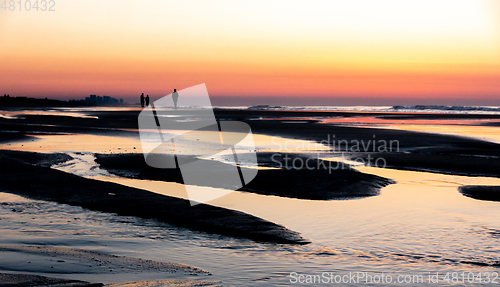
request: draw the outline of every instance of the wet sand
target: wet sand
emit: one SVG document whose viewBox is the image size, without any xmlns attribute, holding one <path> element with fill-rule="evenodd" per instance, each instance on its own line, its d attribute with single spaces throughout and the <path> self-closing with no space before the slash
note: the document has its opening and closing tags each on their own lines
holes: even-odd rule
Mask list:
<svg viewBox="0 0 500 287">
<path fill-rule="evenodd" d="M 383 167 L 383 164 L 375 164 L 374 160 L 380 158 L 386 163 L 385 167 L 403 170 L 412 170 L 461 175 L 498 177 L 500 173 L 500 144 L 476 138 L 433 133 L 369 127 L 371 128 L 345 126 L 338 124 L 306 123 L 293 122 L 255 120 L 247 122 L 252 126 L 252 132 L 313 141 L 320 143 L 327 144 L 332 148 L 330 154 L 326 153 L 320 156 L 330 156 L 333 152 L 338 157 L 342 156 L 350 160 L 359 160 L 369 165 Z M 439 115 L 438 119 L 443 118 L 476 118 L 476 115 Z M 434 118 L 430 115 L 405 115 L 405 118 L 415 117 L 415 122 L 419 117 Z M 368 161 L 371 156 L 371 165 Z M 479 117 L 486 117 L 486 114 Z"/>
<path fill-rule="evenodd" d="M 482 140 L 457 136 L 398 130 L 346 126 L 341 124 L 326 124 L 321 121 L 326 117 L 372 117 L 393 119 L 397 117 L 417 120 L 421 118 L 430 119 L 498 119 L 499 115 L 430 114 L 418 113 L 413 114 L 401 113 L 291 111 L 220 110 L 214 111 L 219 120 L 237 120 L 246 122 L 251 126 L 253 133 L 312 141 L 329 145 L 334 154 L 344 153 L 350 159 L 365 159 L 369 156 L 383 158 L 387 163 L 387 167 L 404 170 L 416 170 L 463 175 L 475 175 L 498 176 L 500 152 L 500 145 Z M 377 195 L 382 187 L 392 183 L 391 180 L 361 173 L 347 167 L 333 171 L 336 176 L 320 170 L 295 169 L 289 170 L 261 170 L 257 178 L 242 191 L 296 198 L 321 200 L 364 197 Z M 137 122 L 138 110 L 119 110 L 85 111 L 79 110 L 78 114 L 85 113 L 85 117 L 77 117 L 49 115 L 22 115 L 12 118 L 0 118 L 0 126 L 3 131 L 17 132 L 16 138 L 41 134 L 65 133 L 122 136 L 138 139 Z M 118 156 L 97 155 L 97 161 L 103 167 L 114 173 L 124 176 L 147 179 L 177 182 L 183 182 L 178 171 L 168 171 L 148 168 L 142 159 L 142 155 L 127 154 Z M 367 142 L 375 140 L 388 142 L 397 140 L 397 149 L 381 153 L 376 151 L 360 152 L 352 152 L 352 142 Z M 270 163 L 267 154 L 259 154 L 259 163 L 264 166 Z M 12 133 L 2 132 L 0 136 L 0 141 L 12 140 Z M 67 186 L 74 186 L 73 181 L 82 180 L 76 177 L 68 180 Z M 48 177 L 60 176 L 44 170 Z M 3 157 L 14 161 L 11 155 L 4 153 Z M 86 203 L 90 206 L 102 208 L 97 203 Z M 117 207 L 114 212 L 125 211 Z M 340 140 L 348 143 L 339 145 Z M 25 162 L 33 164 L 24 157 Z M 295 159 L 301 155 L 292 155 Z M 185 220 L 171 219 L 180 222 Z M 41 167 L 28 167 L 36 169 Z"/>
<path fill-rule="evenodd" d="M 169 280 L 155 280 L 134 282 L 116 283 L 111 284 L 93 283 L 75 280 L 62 279 L 49 277 L 26 274 L 16 274 L 0 273 L 0 287 L 103 287 L 101 286 L 109 287 L 180 287 L 203 286 L 221 286 L 217 282 L 205 281 L 179 280 L 167 279 Z"/>
<path fill-rule="evenodd" d="M 181 287 L 202 286 L 224 286 L 217 283 L 218 282 L 202 281 L 178 280 L 153 280 L 149 281 L 131 282 L 123 283 L 107 284 L 106 287 Z"/>
<path fill-rule="evenodd" d="M 342 118 L 355 117 L 365 118 L 374 117 L 390 120 L 401 118 L 408 120 L 414 120 L 417 124 L 419 119 L 452 119 L 456 120 L 465 119 L 498 119 L 499 115 L 450 114 L 398 113 L 336 112 L 226 110 L 215 110 L 216 117 L 222 120 L 235 120 L 247 122 L 251 126 L 253 133 L 281 137 L 314 141 L 319 143 L 329 141 L 335 152 L 341 152 L 352 153 L 352 141 L 363 142 L 367 143 L 374 140 L 381 141 L 398 141 L 398 150 L 384 152 L 384 157 L 391 161 L 390 166 L 394 168 L 407 169 L 417 168 L 421 170 L 440 172 L 444 170 L 461 175 L 469 173 L 475 174 L 484 174 L 495 176 L 494 172 L 484 173 L 489 165 L 493 171 L 495 163 L 491 160 L 471 160 L 470 157 L 489 159 L 495 159 L 500 158 L 500 149 L 498 144 L 478 139 L 450 135 L 378 128 L 370 128 L 346 126 L 342 124 L 325 124 L 320 121 L 326 117 Z M 88 111 L 84 113 L 95 118 L 87 118 L 46 115 L 26 115 L 21 118 L 10 119 L 0 118 L 0 142 L 5 142 L 15 137 L 19 139 L 30 135 L 67 133 L 76 134 L 115 135 L 130 137 L 138 140 L 137 121 L 138 111 Z M 462 168 L 453 168 L 457 160 L 455 156 L 459 156 L 459 161 L 472 161 L 478 164 L 470 163 L 470 169 L 466 166 Z M 446 154 L 437 163 L 433 157 Z M 338 144 L 341 140 L 349 142 L 347 146 Z M 416 156 L 401 156 L 402 153 Z M 12 132 L 18 133 L 13 137 Z M 378 152 L 370 150 L 366 152 Z"/>
<path fill-rule="evenodd" d="M 27 270 L 16 264 L 9 264 L 7 259 L 14 255 L 17 261 L 24 261 L 35 270 L 31 271 L 58 274 L 70 274 L 77 273 L 94 274 L 114 272 L 125 273 L 131 273 L 152 272 L 170 274 L 180 274 L 197 277 L 210 275 L 210 273 L 199 268 L 182 264 L 156 261 L 130 257 L 112 255 L 104 253 L 63 247 L 45 246 L 6 245 L 0 247 L 0 264 L 7 265 L 8 270 L 12 272 L 22 272 Z M 203 280 L 198 281 L 188 280 L 160 280 L 111 284 L 93 283 L 75 280 L 53 278 L 28 274 L 0 273 L 0 287 L 15 286 L 43 286 L 78 287 L 117 286 L 214 286 L 215 282 Z"/>
<path fill-rule="evenodd" d="M 211 275 L 210 273 L 199 268 L 178 263 L 162 262 L 137 258 L 111 255 L 106 253 L 62 247 L 46 246 L 5 245 L 0 247 L 0 254 L 3 254 L 2 258 L 8 257 L 7 254 L 14 254 L 18 257 L 26 258 L 26 261 L 34 265 L 41 264 L 40 269 L 47 273 L 63 273 L 67 274 L 76 273 L 104 273 L 116 270 L 121 273 L 134 272 L 149 272 L 176 273 L 195 276 L 202 275 Z M 21 270 L 16 270 L 18 266 L 6 266 L 12 271 L 23 271 Z M 3 266 L 5 264 L 4 259 L 0 259 Z"/>
<path fill-rule="evenodd" d="M 373 160 L 375 158 L 383 158 L 386 164 L 385 167 L 394 169 L 431 172 L 444 174 L 470 176 L 475 176 L 500 177 L 500 163 L 495 150 L 478 150 L 476 154 L 471 153 L 471 149 L 464 151 L 470 154 L 461 154 L 461 149 L 445 149 L 439 150 L 435 147 L 434 151 L 427 153 L 424 149 L 420 152 L 410 153 L 345 153 L 345 158 L 352 160 L 361 159 L 365 162 L 369 162 L 368 157 L 372 158 L 371 162 L 372 166 L 376 166 Z M 495 153 L 492 155 L 485 155 L 489 152 Z"/>
<path fill-rule="evenodd" d="M 394 182 L 389 179 L 362 173 L 352 169 L 347 165 L 311 158 L 298 154 L 268 153 L 258 153 L 258 164 L 263 167 L 271 167 L 272 169 L 261 169 L 254 180 L 247 185 L 238 190 L 260 194 L 302 199 L 319 200 L 346 199 L 358 198 L 379 195 L 380 189 Z M 150 167 L 146 164 L 142 154 L 96 154 L 96 162 L 103 168 L 114 174 L 131 178 L 183 183 L 182 175 L 179 169 L 158 169 Z M 309 167 L 315 167 L 309 170 L 305 165 L 300 167 L 285 162 L 285 156 L 304 162 L 308 161 Z M 228 164 L 210 160 L 210 165 L 216 170 L 224 171 Z M 157 155 L 166 157 L 166 155 Z"/>
<path fill-rule="evenodd" d="M 127 187 L 117 184 L 88 179 L 38 165 L 46 162 L 52 157 L 52 162 L 56 163 L 60 160 L 59 156 L 50 156 L 45 158 L 39 154 L 25 154 L 21 152 L 7 152 L 5 156 L 3 151 L 0 155 L 1 162 L 0 169 L 0 179 L 2 191 L 42 200 L 47 200 L 84 207 L 88 209 L 147 218 L 154 218 L 169 223 L 208 232 L 247 238 L 259 241 L 295 244 L 305 244 L 310 242 L 303 238 L 299 234 L 284 227 L 248 214 L 203 204 L 191 207 L 189 201 L 182 199 L 152 193 L 148 191 Z M 24 157 L 30 160 L 23 161 Z"/>
<path fill-rule="evenodd" d="M 209 232 L 250 238 L 254 240 L 287 243 L 307 243 L 300 235 L 283 227 L 247 214 L 203 205 L 186 213 L 188 202 L 154 194 L 141 190 L 79 177 L 47 168 L 52 164 L 68 160 L 65 154 L 47 155 L 2 152 L 0 156 L 3 164 L 0 168 L 0 179 L 3 188 L 19 195 L 81 206 L 100 211 L 158 219 L 171 223 Z M 421 170 L 449 174 L 498 176 L 499 144 L 466 137 L 387 129 L 353 127 L 340 124 L 326 124 L 321 121 L 325 117 L 373 117 L 374 113 L 258 111 L 216 110 L 216 116 L 222 120 L 240 120 L 249 123 L 254 133 L 323 142 L 332 134 L 336 139 L 345 141 L 399 140 L 399 151 L 381 153 L 373 152 L 369 155 L 384 157 L 390 167 L 405 170 Z M 343 181 L 336 181 L 324 175 L 304 170 L 293 171 L 267 170 L 246 189 L 251 192 L 297 198 L 319 199 L 355 198 L 377 195 L 381 187 L 391 183 L 390 179 L 371 176 L 346 168 L 337 171 Z M 16 119 L 0 118 L 0 142 L 5 143 L 14 140 L 22 140 L 40 134 L 73 134 L 118 135 L 138 139 L 137 122 L 138 111 L 97 111 L 86 113 L 96 118 L 63 117 L 44 115 L 31 115 Z M 161 171 L 141 173 L 141 168 L 145 168 L 139 159 L 142 155 L 127 155 L 120 156 L 98 155 L 101 167 L 125 176 L 179 182 L 178 174 L 173 173 L 167 176 Z M 444 115 L 377 113 L 377 117 L 391 119 L 398 117 L 405 119 L 498 119 L 500 116 L 480 115 Z M 497 187 L 466 187 L 459 188 L 463 195 L 485 200 L 498 200 Z M 350 144 L 343 150 L 336 150 L 354 156 L 351 158 L 366 158 L 367 153 L 352 153 Z M 264 154 L 259 154 L 259 162 L 265 166 L 272 165 Z M 159 286 L 154 284 L 171 284 L 149 282 L 129 286 Z M 314 182 L 315 178 L 321 178 L 321 185 Z M 185 284 L 176 280 L 173 284 Z M 310 186 L 319 186 L 317 191 Z"/>
<path fill-rule="evenodd" d="M 99 287 L 104 285 L 100 283 L 92 283 L 81 281 L 75 280 L 71 280 L 55 278 L 26 274 L 16 274 L 0 273 L 0 287 L 29 287 L 46 286 L 69 287 Z"/>
</svg>

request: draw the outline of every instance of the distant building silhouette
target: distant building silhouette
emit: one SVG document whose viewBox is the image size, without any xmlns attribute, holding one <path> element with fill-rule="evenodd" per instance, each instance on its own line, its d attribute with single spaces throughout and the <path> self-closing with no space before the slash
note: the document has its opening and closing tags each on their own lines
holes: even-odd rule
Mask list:
<svg viewBox="0 0 500 287">
<path fill-rule="evenodd" d="M 70 100 L 70 102 L 75 103 L 82 103 L 88 106 L 93 106 L 114 105 L 118 105 L 123 104 L 123 99 L 117 99 L 107 96 L 103 96 L 103 97 L 96 95 L 89 95 L 91 96 L 85 98 L 85 100 L 80 100 L 82 101 L 76 100 Z"/>
</svg>

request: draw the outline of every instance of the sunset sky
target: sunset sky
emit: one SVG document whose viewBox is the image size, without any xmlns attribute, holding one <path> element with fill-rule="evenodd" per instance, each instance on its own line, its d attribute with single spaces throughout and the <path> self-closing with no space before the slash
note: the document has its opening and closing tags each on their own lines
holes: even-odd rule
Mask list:
<svg viewBox="0 0 500 287">
<path fill-rule="evenodd" d="M 280 104 L 287 105 L 390 105 L 402 104 L 500 105 L 500 0 L 412 0 L 242 1 L 89 0 L 56 0 L 55 12 L 29 11 L 0 11 L 0 95 L 78 99 L 94 94 L 123 98 L 133 104 L 142 92 L 157 98 L 177 90 L 205 82 L 214 103 L 220 105 Z"/>
</svg>

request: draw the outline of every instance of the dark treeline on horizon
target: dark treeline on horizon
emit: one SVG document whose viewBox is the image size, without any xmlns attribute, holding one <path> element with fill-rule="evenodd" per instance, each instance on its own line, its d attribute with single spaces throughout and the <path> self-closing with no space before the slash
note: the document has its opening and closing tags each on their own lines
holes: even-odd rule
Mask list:
<svg viewBox="0 0 500 287">
<path fill-rule="evenodd" d="M 4 96 L 0 96 L 0 106 L 107 106 L 105 105 L 112 106 L 123 105 L 124 103 L 123 99 L 117 99 L 107 96 L 103 96 L 91 95 L 81 100 L 69 100 L 69 101 L 44 98 L 30 98 L 23 96 L 12 97 L 7 94 L 2 95 Z"/>
</svg>

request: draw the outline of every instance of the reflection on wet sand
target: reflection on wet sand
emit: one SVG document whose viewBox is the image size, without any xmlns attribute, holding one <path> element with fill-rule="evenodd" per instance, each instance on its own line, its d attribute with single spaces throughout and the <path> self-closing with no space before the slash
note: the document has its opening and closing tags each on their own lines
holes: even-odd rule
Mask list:
<svg viewBox="0 0 500 287">
<path fill-rule="evenodd" d="M 29 151 L 45 153 L 62 152 L 113 153 L 129 152 L 130 153 L 142 153 L 140 141 L 132 138 L 126 137 L 102 136 L 79 134 L 74 134 L 70 135 L 45 135 L 31 136 L 31 140 L 7 144 L 0 145 L 0 149 L 8 150 Z"/>
<path fill-rule="evenodd" d="M 70 117 L 83 118 L 96 119 L 99 117 L 95 116 L 87 115 L 86 113 L 76 112 L 76 110 L 55 110 L 57 109 L 51 110 L 43 110 L 31 110 L 9 111 L 2 111 L 2 114 L 0 116 L 10 119 L 21 118 L 24 116 L 59 116 Z"/>
<path fill-rule="evenodd" d="M 322 123 L 334 124 L 357 127 L 378 128 L 393 129 L 442 134 L 463 136 L 500 143 L 500 127 L 490 126 L 485 126 L 485 124 L 498 122 L 498 119 L 411 119 L 393 119 L 389 116 L 383 118 L 371 117 L 350 117 L 330 118 L 322 119 Z"/>
<path fill-rule="evenodd" d="M 60 152 L 109 153 L 142 153 L 142 147 L 139 138 L 78 134 L 70 135 L 43 135 L 31 136 L 31 140 L 21 141 L 14 143 L 0 144 L 0 149 L 11 150 L 40 152 L 45 153 Z M 254 134 L 253 136 L 256 146 L 258 152 L 275 151 L 294 153 L 298 153 L 320 151 L 325 151 L 329 149 L 326 146 L 310 141 Z M 202 148 L 205 142 L 190 142 L 189 144 Z"/>
<path fill-rule="evenodd" d="M 312 201 L 260 195 L 243 192 L 236 192 L 210 202 L 213 205 L 253 214 L 274 222 L 279 222 L 287 227 L 300 232 L 318 244 L 334 250 L 339 246 L 349 246 L 348 251 L 365 253 L 375 258 L 385 258 L 385 260 L 397 260 L 393 253 L 406 254 L 407 258 L 419 255 L 423 260 L 458 261 L 474 260 L 493 265 L 494 259 L 480 251 L 486 249 L 493 253 L 495 244 L 493 237 L 485 241 L 483 236 L 477 235 L 488 230 L 500 230 L 500 215 L 497 210 L 498 204 L 493 202 L 481 202 L 462 196 L 456 188 L 463 185 L 500 185 L 500 179 L 488 177 L 475 177 L 459 176 L 358 166 L 356 169 L 366 173 L 394 179 L 397 183 L 383 189 L 381 195 L 377 197 L 348 201 Z M 186 194 L 182 184 L 143 180 L 128 179 L 115 176 L 98 175 L 93 178 L 151 191 L 157 193 L 186 199 Z M 452 242 L 454 247 L 443 250 L 440 245 L 428 244 L 437 240 Z M 393 250 L 382 254 L 373 253 L 373 246 L 385 246 L 382 250 Z M 425 254 L 440 254 L 437 258 L 432 259 Z M 349 252 L 340 249 L 340 253 Z"/>
<path fill-rule="evenodd" d="M 314 242 L 309 246 L 293 247 L 285 245 L 268 245 L 190 231 L 178 236 L 179 229 L 156 225 L 154 221 L 147 224 L 137 219 L 126 220 L 122 217 L 111 214 L 97 213 L 53 203 L 44 214 L 44 222 L 30 220 L 40 208 L 31 202 L 8 205 L 1 209 L 4 228 L 12 230 L 1 235 L 2 242 L 22 244 L 21 238 L 29 238 L 29 242 L 46 242 L 57 245 L 63 244 L 112 250 L 119 254 L 139 256 L 158 260 L 163 258 L 202 267 L 230 284 L 237 284 L 244 280 L 254 286 L 287 284 L 286 277 L 291 270 L 310 272 L 330 271 L 349 272 L 363 271 L 412 273 L 434 271 L 456 271 L 473 272 L 498 271 L 500 221 L 499 202 L 474 200 L 459 193 L 457 188 L 464 185 L 500 185 L 498 177 L 474 177 L 358 166 L 353 167 L 361 172 L 392 179 L 397 183 L 383 188 L 378 196 L 352 200 L 332 201 L 304 200 L 242 192 L 235 192 L 210 202 L 211 205 L 245 212 L 285 226 L 300 233 Z M 40 152 L 64 152 L 73 153 L 74 160 L 54 167 L 64 171 L 100 181 L 106 181 L 180 198 L 187 198 L 183 184 L 126 178 L 110 174 L 95 163 L 94 153 L 141 153 L 141 145 L 137 138 L 93 135 L 36 136 L 36 140 L 2 145 L 0 148 Z M 498 128 L 477 125 L 491 120 L 415 120 L 375 119 L 371 122 L 370 117 L 346 118 L 338 117 L 328 123 L 346 126 L 364 122 L 366 127 L 458 134 L 499 143 Z M 253 134 L 258 152 L 286 152 L 307 155 L 327 152 L 327 148 L 314 142 Z M 74 224 L 93 217 L 102 216 L 68 238 L 66 219 Z M 363 130 L 333 129 L 358 138 Z M 309 123 L 285 120 L 291 126 L 307 129 Z M 439 144 L 447 147 L 451 141 L 440 139 Z M 59 216 L 57 224 L 49 223 L 55 215 Z M 421 144 L 428 140 L 428 134 L 422 139 L 416 138 Z M 34 232 L 39 227 L 52 233 Z M 459 145 L 476 143 L 462 141 Z M 21 204 L 26 211 L 19 211 Z M 390 135 L 400 136 L 401 132 Z"/>
<path fill-rule="evenodd" d="M 427 125 L 423 126 L 419 125 L 391 125 L 386 128 L 414 131 L 428 132 L 442 134 L 455 135 L 479 139 L 488 141 L 496 143 L 500 143 L 500 127 L 480 126 L 472 126 L 450 125 Z"/>
</svg>

